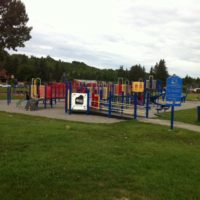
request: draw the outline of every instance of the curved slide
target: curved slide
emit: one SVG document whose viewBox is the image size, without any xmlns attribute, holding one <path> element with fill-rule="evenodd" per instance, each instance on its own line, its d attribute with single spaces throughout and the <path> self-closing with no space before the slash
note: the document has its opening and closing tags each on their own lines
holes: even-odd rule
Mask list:
<svg viewBox="0 0 200 200">
<path fill-rule="evenodd" d="M 151 103 L 155 104 L 156 106 L 157 104 L 157 111 L 161 111 L 164 110 L 165 111 L 169 109 L 171 107 L 166 105 L 167 104 L 160 103 L 156 100 L 159 100 L 159 98 L 165 96 L 165 93 L 160 93 L 159 95 L 151 96 L 150 99 Z"/>
</svg>

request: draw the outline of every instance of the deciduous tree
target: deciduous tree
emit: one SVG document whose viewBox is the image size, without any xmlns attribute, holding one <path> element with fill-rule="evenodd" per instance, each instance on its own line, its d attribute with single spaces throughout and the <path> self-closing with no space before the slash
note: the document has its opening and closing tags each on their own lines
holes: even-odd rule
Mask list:
<svg viewBox="0 0 200 200">
<path fill-rule="evenodd" d="M 7 49 L 11 49 L 16 50 L 17 47 L 24 47 L 24 42 L 30 39 L 31 38 L 30 33 L 32 27 L 28 27 L 27 24 L 28 20 L 29 20 L 28 16 L 26 12 L 25 5 L 19 0 L 0 0 L 0 50 L 1 52 Z"/>
</svg>

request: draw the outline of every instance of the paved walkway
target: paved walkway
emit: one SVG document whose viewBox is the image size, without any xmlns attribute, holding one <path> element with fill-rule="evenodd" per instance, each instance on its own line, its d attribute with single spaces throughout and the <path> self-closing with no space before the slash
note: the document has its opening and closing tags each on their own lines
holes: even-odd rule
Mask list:
<svg viewBox="0 0 200 200">
<path fill-rule="evenodd" d="M 179 122 L 175 121 L 174 123 L 174 127 L 177 128 L 181 128 L 193 131 L 200 132 L 200 126 L 196 125 L 189 124 L 181 122 Z M 150 119 L 144 118 L 137 118 L 139 119 L 137 120 L 142 122 L 154 124 L 161 125 L 169 126 L 170 128 L 170 120 L 164 120 L 156 119 L 152 119 L 148 118 Z"/>
<path fill-rule="evenodd" d="M 78 114 L 73 114 L 69 115 L 64 112 L 64 102 L 58 102 L 54 108 L 52 110 L 51 108 L 43 109 L 35 111 L 25 111 L 24 109 L 24 105 L 21 107 L 16 107 L 16 105 L 17 101 L 12 101 L 12 104 L 8 106 L 6 102 L 7 101 L 1 100 L 0 103 L 0 111 L 2 111 L 14 113 L 18 113 L 36 116 L 48 117 L 49 118 L 60 119 L 64 120 L 75 121 L 93 123 L 114 123 L 119 122 L 125 120 L 113 118 L 109 118 L 105 116 L 94 115 Z M 164 125 L 169 127 L 170 125 L 170 121 L 168 120 L 162 120 L 154 118 L 144 118 L 140 117 L 142 118 L 138 118 L 138 121 L 154 124 Z M 188 124 L 181 122 L 175 122 L 173 127 L 180 128 L 181 128 L 198 132 L 200 132 L 200 126 L 196 125 Z M 200 104 L 197 103 L 199 102 L 191 102 L 186 104 L 186 109 L 195 107 Z"/>
<path fill-rule="evenodd" d="M 70 115 L 65 113 L 64 108 L 64 102 L 59 102 L 52 108 L 42 109 L 44 108 L 34 111 L 27 111 L 24 109 L 25 105 L 17 107 L 16 104 L 19 101 L 13 100 L 12 103 L 8 106 L 6 101 L 2 100 L 0 102 L 0 111 L 3 111 L 13 113 L 17 113 L 35 116 L 47 117 L 48 118 L 58 119 L 72 121 L 84 122 L 91 123 L 115 123 L 117 122 L 124 121 L 124 120 L 112 118 L 104 117 L 106 116 L 92 115 L 88 115 L 84 113 L 76 114 L 74 113 Z M 41 104 L 40 107 L 42 106 Z"/>
</svg>

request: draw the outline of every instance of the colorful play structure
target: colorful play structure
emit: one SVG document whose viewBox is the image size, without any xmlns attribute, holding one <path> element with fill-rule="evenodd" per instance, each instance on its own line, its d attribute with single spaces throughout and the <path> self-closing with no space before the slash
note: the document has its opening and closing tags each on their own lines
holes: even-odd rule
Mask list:
<svg viewBox="0 0 200 200">
<path fill-rule="evenodd" d="M 32 81 L 29 92 L 31 101 L 35 101 L 38 108 L 44 107 L 45 109 L 49 107 L 53 108 L 55 104 L 59 101 L 64 102 L 63 107 L 66 113 L 71 114 L 75 112 L 82 112 L 88 114 L 92 113 L 108 115 L 106 116 L 111 117 L 117 117 L 132 118 L 137 119 L 138 116 L 149 118 L 149 111 L 152 106 L 156 107 L 157 112 L 164 111 L 170 108 L 166 105 L 165 98 L 165 89 L 162 84 L 162 81 L 158 80 L 154 80 L 151 75 L 148 80 L 142 80 L 135 82 L 131 82 L 131 83 L 127 80 L 123 80 L 123 78 L 118 78 L 117 83 L 107 82 L 102 81 L 82 80 L 78 80 L 68 81 L 65 83 L 58 83 L 56 82 L 43 85 L 40 78 L 33 78 Z M 8 90 L 8 105 L 11 101 L 11 97 L 10 90 Z M 182 101 L 184 102 L 186 98 L 186 95 L 182 96 Z"/>
<path fill-rule="evenodd" d="M 65 111 L 70 114 L 78 110 L 84 110 L 88 113 L 98 113 L 107 114 L 109 118 L 113 116 L 118 117 L 125 117 L 129 118 L 132 117 L 135 119 L 139 116 L 145 117 L 149 118 L 149 111 L 151 107 L 151 97 L 155 97 L 154 102 L 158 107 L 164 104 L 158 101 L 161 93 L 164 97 L 164 93 L 162 87 L 162 82 L 154 80 L 151 76 L 149 80 L 141 81 L 134 82 L 130 83 L 126 79 L 124 82 L 123 78 L 119 78 L 117 84 L 103 82 L 78 80 L 74 80 L 73 82 L 69 82 L 66 87 L 68 98 L 67 98 Z M 72 97 L 76 94 L 76 98 L 82 98 L 82 102 L 87 102 L 87 106 L 81 108 L 79 104 L 76 108 L 76 99 Z M 80 96 L 84 94 L 88 94 L 84 97 Z"/>
<path fill-rule="evenodd" d="M 44 104 L 44 108 L 48 108 L 47 107 L 48 102 L 52 108 L 53 106 L 53 101 L 56 103 L 57 100 L 60 99 L 65 99 L 66 93 L 66 84 L 64 83 L 52 83 L 44 85 L 45 84 L 41 84 L 41 79 L 39 78 L 33 78 L 32 81 L 32 83 L 30 87 L 30 95 L 31 99 L 33 99 L 39 102 L 40 101 L 42 101 Z"/>
</svg>

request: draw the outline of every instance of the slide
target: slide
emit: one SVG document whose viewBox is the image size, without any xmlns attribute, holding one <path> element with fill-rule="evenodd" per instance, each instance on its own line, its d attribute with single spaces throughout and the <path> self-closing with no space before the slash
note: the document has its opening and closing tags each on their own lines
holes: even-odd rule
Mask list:
<svg viewBox="0 0 200 200">
<path fill-rule="evenodd" d="M 169 106 L 168 106 L 165 104 L 159 102 L 158 100 L 161 98 L 162 98 L 162 100 L 165 95 L 165 93 L 160 93 L 160 94 L 152 96 L 150 98 L 151 103 L 155 104 L 156 106 L 157 104 L 157 111 L 161 111 L 164 110 L 165 111 L 169 109 L 171 107 Z"/>
</svg>

